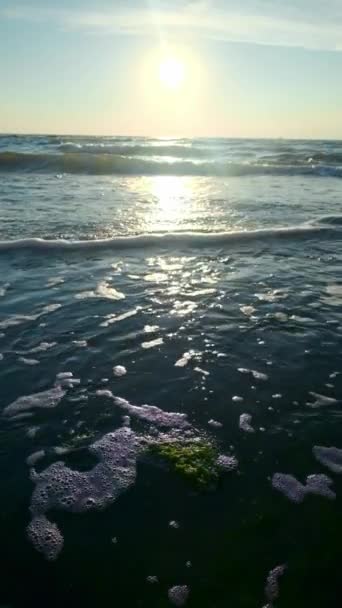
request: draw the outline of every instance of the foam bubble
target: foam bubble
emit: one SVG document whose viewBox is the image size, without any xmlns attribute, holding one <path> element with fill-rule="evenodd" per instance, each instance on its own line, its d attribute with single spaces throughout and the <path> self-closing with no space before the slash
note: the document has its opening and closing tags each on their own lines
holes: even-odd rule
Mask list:
<svg viewBox="0 0 342 608">
<path fill-rule="evenodd" d="M 72 343 L 74 345 L 81 348 L 84 348 L 88 346 L 88 344 L 86 340 L 73 340 Z"/>
<path fill-rule="evenodd" d="M 27 528 L 28 539 L 32 542 L 33 546 L 49 560 L 56 560 L 62 549 L 64 542 L 63 537 L 57 525 L 51 522 L 43 515 L 39 515 L 34 517 Z"/>
<path fill-rule="evenodd" d="M 173 520 L 169 522 L 169 527 L 175 529 L 179 529 L 180 526 L 178 522 L 174 520 Z"/>
<path fill-rule="evenodd" d="M 141 344 L 142 348 L 147 349 L 154 348 L 154 347 L 162 345 L 164 343 L 163 338 L 159 337 L 161 338 L 156 338 L 155 340 L 149 341 L 144 342 Z"/>
<path fill-rule="evenodd" d="M 204 376 L 209 376 L 209 372 L 199 367 L 195 367 L 194 370 L 194 371 L 203 375 Z"/>
<path fill-rule="evenodd" d="M 127 370 L 124 366 L 118 365 L 113 368 L 113 372 L 114 376 L 115 376 L 119 377 L 127 374 Z"/>
<path fill-rule="evenodd" d="M 26 365 L 33 366 L 39 364 L 39 361 L 35 359 L 27 358 L 23 357 L 19 357 L 18 360 L 20 362 Z"/>
<path fill-rule="evenodd" d="M 244 431 L 250 433 L 254 433 L 255 431 L 251 424 L 252 418 L 251 414 L 245 413 L 240 416 L 239 421 L 239 428 Z"/>
<path fill-rule="evenodd" d="M 300 503 L 304 500 L 306 493 L 305 485 L 304 487 L 294 476 L 288 474 L 276 473 L 272 479 L 272 483 L 273 487 L 282 493 L 293 502 Z"/>
<path fill-rule="evenodd" d="M 113 300 L 115 301 L 124 299 L 125 295 L 114 288 L 109 286 L 108 282 L 102 281 L 96 286 L 95 290 L 92 290 L 81 292 L 75 295 L 75 298 L 78 299 L 101 298 Z"/>
<path fill-rule="evenodd" d="M 193 355 L 192 356 L 191 352 L 185 352 L 180 359 L 177 360 L 175 364 L 176 367 L 184 367 L 188 364 L 191 359 Z"/>
<path fill-rule="evenodd" d="M 255 307 L 251 306 L 242 306 L 241 308 L 240 306 L 240 311 L 246 316 L 251 317 L 256 311 Z"/>
<path fill-rule="evenodd" d="M 72 378 L 73 377 L 73 373 L 71 372 L 61 372 L 57 374 L 56 377 L 59 380 L 63 380 L 68 378 Z"/>
<path fill-rule="evenodd" d="M 45 352 L 50 349 L 56 346 L 57 344 L 57 342 L 46 342 L 42 341 L 38 346 L 33 348 L 26 352 L 32 354 L 43 352 Z"/>
<path fill-rule="evenodd" d="M 20 397 L 3 409 L 3 415 L 8 416 L 13 416 L 26 410 L 40 408 L 47 408 L 47 409 L 56 407 L 65 395 L 65 391 L 59 385 L 45 391 L 26 396 Z"/>
<path fill-rule="evenodd" d="M 224 471 L 231 471 L 237 469 L 238 465 L 238 461 L 236 457 L 233 455 L 228 455 L 220 454 L 217 459 L 216 461 L 216 465 L 221 469 Z"/>
<path fill-rule="evenodd" d="M 329 499 L 335 499 L 336 495 L 330 487 L 333 483 L 330 478 L 323 474 L 318 474 L 310 475 L 307 477 L 305 485 L 299 482 L 294 476 L 280 473 L 276 473 L 273 477 L 272 482 L 273 487 L 281 492 L 292 501 L 298 503 L 302 502 L 307 494 L 319 495 Z"/>
<path fill-rule="evenodd" d="M 122 398 L 113 396 L 111 392 L 103 390 L 101 395 L 111 396 L 116 404 L 117 405 L 126 411 L 132 416 L 162 427 L 171 427 L 185 428 L 190 426 L 186 414 L 174 412 L 168 412 L 161 409 L 156 406 L 148 405 L 137 406 Z"/>
<path fill-rule="evenodd" d="M 327 498 L 332 500 L 336 498 L 336 494 L 330 487 L 333 482 L 329 477 L 323 474 L 314 474 L 307 477 L 306 484 L 308 494 L 309 493 L 316 494 Z"/>
<path fill-rule="evenodd" d="M 287 566 L 283 564 L 276 567 L 269 573 L 266 581 L 265 592 L 266 598 L 271 602 L 275 601 L 279 596 L 279 578 L 285 573 Z"/>
<path fill-rule="evenodd" d="M 239 396 L 235 395 L 237 396 L 233 396 L 232 399 L 233 402 L 242 402 L 244 400 L 243 397 Z"/>
<path fill-rule="evenodd" d="M 115 323 L 122 321 L 135 315 L 136 315 L 139 310 L 141 310 L 141 307 L 138 307 L 134 309 L 121 314 L 122 315 L 111 314 L 106 316 L 105 318 L 106 320 L 100 324 L 100 327 L 107 327 L 112 324 Z"/>
<path fill-rule="evenodd" d="M 4 356 L 1 352 L 0 354 L 0 360 L 1 362 L 4 358 Z"/>
<path fill-rule="evenodd" d="M 238 368 L 238 371 L 241 373 L 246 374 L 250 374 L 256 379 L 266 381 L 268 380 L 268 375 L 257 371 L 256 370 L 252 370 L 245 368 Z"/>
<path fill-rule="evenodd" d="M 45 514 L 52 509 L 59 509 L 71 512 L 85 512 L 96 509 L 103 509 L 111 504 L 136 481 L 136 458 L 140 445 L 135 435 L 129 428 L 122 428 L 106 435 L 89 447 L 89 451 L 97 457 L 99 462 L 90 471 L 82 472 L 70 469 L 62 462 L 56 462 L 40 473 L 35 472 L 32 468 L 31 478 L 35 485 L 31 500 L 31 511 L 33 518 L 28 528 L 29 536 L 35 547 L 49 559 L 55 559 L 62 548 L 63 540 L 57 527 L 46 519 Z"/>
<path fill-rule="evenodd" d="M 157 576 L 148 576 L 146 579 L 147 582 L 151 584 L 158 584 L 159 582 L 159 580 Z"/>
<path fill-rule="evenodd" d="M 335 473 L 342 473 L 342 450 L 334 447 L 313 446 L 313 453 L 315 457 L 322 465 L 326 466 L 330 470 Z"/>
<path fill-rule="evenodd" d="M 175 586 L 169 589 L 168 592 L 168 597 L 170 602 L 174 605 L 178 607 L 181 607 L 185 605 L 188 599 L 190 591 L 188 587 L 189 586 L 184 585 L 182 586 Z"/>
<path fill-rule="evenodd" d="M 210 419 L 207 424 L 213 428 L 217 428 L 218 429 L 223 427 L 223 424 L 220 422 L 213 419 Z"/>
</svg>

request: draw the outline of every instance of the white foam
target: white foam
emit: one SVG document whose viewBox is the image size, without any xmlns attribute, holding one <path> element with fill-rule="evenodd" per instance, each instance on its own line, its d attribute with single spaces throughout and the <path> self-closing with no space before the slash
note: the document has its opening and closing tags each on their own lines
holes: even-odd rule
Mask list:
<svg viewBox="0 0 342 608">
<path fill-rule="evenodd" d="M 38 551 L 44 554 L 45 558 L 51 561 L 56 560 L 62 549 L 64 542 L 63 537 L 57 525 L 49 521 L 42 513 L 33 518 L 27 528 L 28 537 L 36 549 Z"/>
<path fill-rule="evenodd" d="M 88 345 L 86 340 L 74 340 L 73 339 L 72 344 L 78 347 L 83 348 L 87 347 Z"/>
<path fill-rule="evenodd" d="M 233 396 L 232 399 L 233 402 L 243 402 L 244 398 L 243 400 L 243 397 L 239 396 L 235 395 L 237 396 Z"/>
<path fill-rule="evenodd" d="M 49 558 L 51 551 L 50 538 L 57 542 L 58 551 L 53 552 L 50 559 L 56 558 L 63 546 L 63 540 L 57 528 L 51 529 L 52 524 L 46 519 L 45 515 L 49 510 L 58 509 L 73 512 L 84 512 L 96 509 L 103 509 L 111 504 L 136 481 L 136 460 L 139 444 L 135 435 L 129 428 L 121 428 L 116 431 L 106 435 L 89 447 L 89 451 L 97 457 L 99 461 L 91 470 L 83 472 L 70 469 L 62 462 L 56 462 L 40 473 L 32 471 L 31 478 L 35 485 L 31 501 L 31 510 L 33 519 L 28 528 L 29 537 L 36 548 Z M 41 529 L 52 531 L 48 535 L 40 533 Z"/>
<path fill-rule="evenodd" d="M 175 364 L 176 367 L 185 367 L 189 362 L 193 356 L 194 355 L 190 352 L 185 352 L 180 359 L 177 360 Z"/>
<path fill-rule="evenodd" d="M 218 429 L 223 427 L 223 424 L 220 422 L 213 419 L 210 419 L 207 424 L 213 428 L 217 428 Z"/>
<path fill-rule="evenodd" d="M 53 348 L 57 345 L 57 342 L 41 342 L 38 346 L 31 349 L 25 352 L 22 353 L 25 354 L 33 354 L 37 353 L 44 352 Z"/>
<path fill-rule="evenodd" d="M 154 347 L 162 345 L 164 343 L 163 338 L 159 337 L 161 338 L 156 338 L 155 340 L 149 341 L 144 342 L 141 344 L 142 348 L 147 349 L 154 348 Z"/>
<path fill-rule="evenodd" d="M 40 364 L 39 363 L 39 361 L 35 359 L 27 358 L 23 357 L 19 357 L 18 360 L 20 362 L 26 365 L 32 366 Z"/>
<path fill-rule="evenodd" d="M 307 494 L 315 494 L 330 499 L 335 499 L 336 495 L 330 487 L 333 483 L 330 478 L 323 474 L 310 475 L 307 477 L 305 485 L 300 482 L 293 476 L 288 474 L 276 473 L 272 479 L 272 483 L 273 487 L 282 493 L 293 502 L 298 503 L 302 502 Z"/>
<path fill-rule="evenodd" d="M 108 282 L 104 281 L 100 281 L 94 290 L 92 290 L 81 292 L 75 295 L 75 298 L 78 299 L 101 298 L 113 300 L 115 301 L 124 299 L 125 295 L 114 288 L 109 286 Z"/>
<path fill-rule="evenodd" d="M 247 306 L 244 306 L 240 307 L 240 311 L 246 316 L 251 317 L 256 311 L 255 307 L 246 305 Z"/>
<path fill-rule="evenodd" d="M 113 372 L 114 376 L 115 376 L 119 377 L 127 374 L 127 370 L 124 366 L 118 365 L 113 368 Z"/>
<path fill-rule="evenodd" d="M 221 469 L 224 471 L 230 471 L 234 470 L 238 468 L 238 462 L 237 458 L 233 455 L 230 455 L 220 454 L 217 459 L 216 461 L 216 465 Z"/>
<path fill-rule="evenodd" d="M 120 322 L 126 319 L 136 315 L 138 313 L 137 312 L 142 308 L 138 307 L 134 309 L 121 314 L 121 315 L 112 314 L 105 317 L 106 321 L 102 322 L 99 327 L 107 327 L 112 324 L 115 323 Z"/>
<path fill-rule="evenodd" d="M 239 428 L 244 431 L 250 433 L 254 433 L 255 429 L 251 426 L 252 417 L 249 413 L 244 413 L 240 415 L 239 422 Z"/>
<path fill-rule="evenodd" d="M 195 367 L 194 370 L 194 371 L 203 375 L 204 376 L 208 376 L 211 374 L 208 371 L 204 370 L 203 369 L 199 367 Z"/>
<path fill-rule="evenodd" d="M 181 607 L 185 605 L 188 599 L 190 591 L 188 587 L 188 586 L 185 585 L 179 586 L 178 585 L 173 587 L 168 590 L 168 597 L 170 602 L 177 607 Z"/>
<path fill-rule="evenodd" d="M 267 381 L 268 379 L 268 375 L 264 373 L 258 371 L 245 368 L 238 368 L 238 370 L 240 373 L 247 374 L 251 374 L 254 378 L 258 380 Z"/>
<path fill-rule="evenodd" d="M 61 386 L 57 386 L 42 392 L 20 397 L 3 409 L 3 415 L 8 416 L 14 416 L 19 413 L 28 410 L 40 408 L 45 408 L 47 409 L 56 407 L 65 395 L 65 391 L 62 390 Z"/>
</svg>

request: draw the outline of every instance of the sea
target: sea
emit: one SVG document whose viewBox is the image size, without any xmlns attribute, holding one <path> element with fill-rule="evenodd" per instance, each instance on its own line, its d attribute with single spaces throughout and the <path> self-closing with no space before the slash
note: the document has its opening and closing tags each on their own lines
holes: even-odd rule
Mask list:
<svg viewBox="0 0 342 608">
<path fill-rule="evenodd" d="M 1 482 L 0 519 L 0 608 L 81 606 L 135 608 L 272 608 L 337 608 L 342 602 L 342 160 L 342 141 L 61 136 L 60 135 L 0 135 L 0 460 Z"/>
</svg>

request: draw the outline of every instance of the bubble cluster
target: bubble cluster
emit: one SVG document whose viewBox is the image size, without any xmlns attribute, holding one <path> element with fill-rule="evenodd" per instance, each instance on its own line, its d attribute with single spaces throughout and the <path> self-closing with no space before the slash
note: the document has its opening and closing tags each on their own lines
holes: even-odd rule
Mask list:
<svg viewBox="0 0 342 608">
<path fill-rule="evenodd" d="M 168 594 L 169 601 L 174 605 L 178 607 L 181 607 L 185 605 L 188 599 L 189 595 L 189 590 L 188 586 L 184 585 L 182 586 L 175 586 L 169 589 Z"/>
<path fill-rule="evenodd" d="M 310 475 L 307 477 L 305 485 L 300 482 L 293 476 L 288 474 L 276 473 L 272 479 L 272 483 L 273 487 L 282 493 L 293 502 L 298 503 L 302 502 L 307 494 L 313 494 L 322 496 L 331 499 L 335 499 L 336 495 L 330 487 L 333 483 L 331 479 L 324 474 Z"/>
<path fill-rule="evenodd" d="M 56 524 L 51 522 L 43 515 L 38 515 L 32 519 L 27 528 L 28 539 L 31 541 L 36 550 L 43 554 L 50 561 L 56 560 L 62 549 L 64 543 L 62 534 Z"/>
<path fill-rule="evenodd" d="M 233 455 L 230 456 L 221 454 L 222 455 L 219 455 L 216 461 L 216 465 L 221 469 L 224 471 L 231 471 L 237 469 L 238 465 L 238 461 L 236 457 Z"/>
<path fill-rule="evenodd" d="M 126 426 L 106 435 L 89 447 L 89 451 L 97 457 L 99 461 L 92 470 L 82 472 L 70 469 L 62 462 L 56 462 L 40 473 L 31 469 L 31 478 L 35 485 L 31 500 L 31 510 L 33 517 L 33 521 L 38 520 L 47 512 L 52 509 L 60 509 L 72 512 L 84 512 L 95 509 L 102 509 L 112 503 L 135 482 L 136 474 L 136 458 L 140 445 L 134 433 Z M 48 521 L 44 518 L 44 522 Z"/>
</svg>

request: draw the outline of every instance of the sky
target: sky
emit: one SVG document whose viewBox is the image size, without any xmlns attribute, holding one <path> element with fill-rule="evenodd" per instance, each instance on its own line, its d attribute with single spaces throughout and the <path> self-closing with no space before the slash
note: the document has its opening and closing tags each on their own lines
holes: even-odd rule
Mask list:
<svg viewBox="0 0 342 608">
<path fill-rule="evenodd" d="M 183 0 L 12 0 L 0 0 L 0 132 L 168 136 L 323 138 L 342 139 L 342 0 Z M 181 82 L 173 87 L 172 73 L 168 75 L 170 60 L 182 73 Z"/>
</svg>

